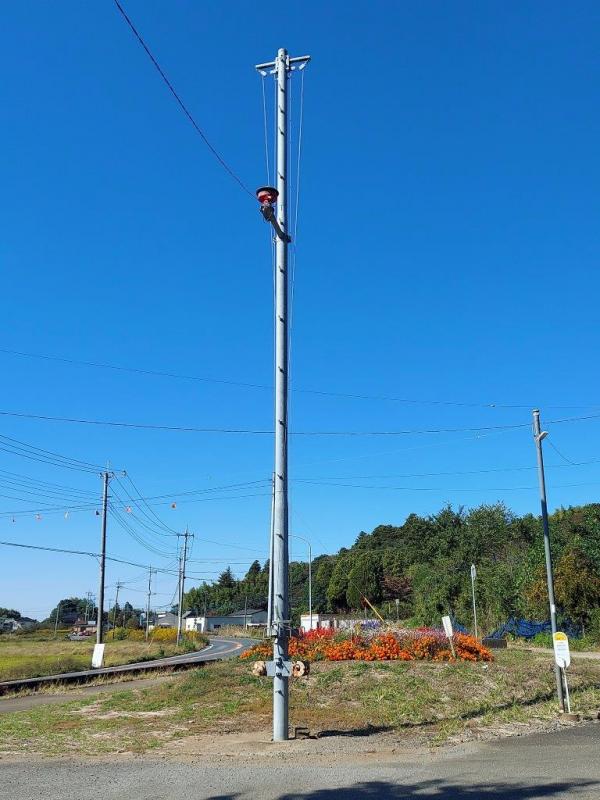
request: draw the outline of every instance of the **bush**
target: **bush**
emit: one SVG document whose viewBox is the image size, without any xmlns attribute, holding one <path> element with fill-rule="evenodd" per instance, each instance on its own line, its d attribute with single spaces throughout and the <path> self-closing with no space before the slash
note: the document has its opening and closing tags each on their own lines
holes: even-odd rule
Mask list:
<svg viewBox="0 0 600 800">
<path fill-rule="evenodd" d="M 150 633 L 149 639 L 154 642 L 169 643 L 175 643 L 177 638 L 177 631 L 173 628 L 154 628 Z M 207 637 L 197 631 L 186 631 L 182 633 L 182 640 L 191 642 L 193 644 L 197 647 L 199 644 L 208 643 Z"/>
<path fill-rule="evenodd" d="M 389 628 L 383 630 L 352 632 L 327 629 L 312 630 L 298 637 L 291 637 L 289 645 L 289 654 L 291 658 L 338 661 L 347 660 L 376 661 L 387 660 L 416 660 L 449 661 L 455 660 L 448 640 L 443 631 L 425 628 L 420 630 L 414 630 Z M 466 661 L 493 661 L 491 653 L 474 637 L 458 633 L 453 638 L 456 659 Z M 240 657 L 246 659 L 263 659 L 270 658 L 272 649 L 271 643 L 266 641 L 245 652 Z"/>
<path fill-rule="evenodd" d="M 588 631 L 589 637 L 593 640 L 598 644 L 600 644 L 600 608 L 596 608 L 591 610 L 589 614 L 589 622 Z"/>
</svg>

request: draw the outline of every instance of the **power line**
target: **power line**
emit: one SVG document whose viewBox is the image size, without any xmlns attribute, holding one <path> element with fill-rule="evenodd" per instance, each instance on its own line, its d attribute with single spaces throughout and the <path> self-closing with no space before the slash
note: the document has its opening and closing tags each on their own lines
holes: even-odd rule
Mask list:
<svg viewBox="0 0 600 800">
<path fill-rule="evenodd" d="M 54 513 L 75 512 L 97 510 L 99 504 L 91 504 L 87 505 L 73 506 L 57 505 L 47 509 L 32 509 L 0 512 L 0 517 L 5 516 L 25 516 L 37 513 Z M 189 499 L 182 500 L 181 503 L 194 503 L 227 500 L 228 501 L 242 499 L 270 496 L 271 492 L 261 492 L 242 495 L 235 495 Z M 155 505 L 164 505 L 166 502 L 160 502 Z"/>
<path fill-rule="evenodd" d="M 241 428 L 216 428 L 128 422 L 42 415 L 23 412 L 0 410 L 0 415 L 55 422 L 147 430 L 160 430 L 177 432 L 255 435 L 274 435 L 272 430 Z M 390 430 L 322 430 L 290 431 L 288 435 L 310 437 L 375 437 L 436 434 L 517 430 L 530 427 L 529 423 L 514 423 L 510 424 L 469 427 Z M 546 421 L 547 425 L 581 421 L 600 418 L 600 414 L 589 415 Z"/>
<path fill-rule="evenodd" d="M 304 481 L 305 484 L 325 486 L 330 487 L 375 490 L 408 491 L 406 492 L 434 492 L 439 491 L 459 493 L 470 492 L 495 492 L 524 491 L 535 491 L 537 487 L 533 486 L 499 487 L 481 487 L 474 488 L 452 487 L 419 487 L 397 486 L 382 486 L 334 482 Z M 557 485 L 548 488 L 556 489 L 569 488 L 588 486 L 596 486 L 600 485 L 598 482 L 584 482 L 571 484 Z"/>
<path fill-rule="evenodd" d="M 270 384 L 247 382 L 159 370 L 124 366 L 100 362 L 0 348 L 0 352 L 6 355 L 50 361 L 73 365 L 158 377 L 234 386 L 242 388 L 270 390 L 274 387 Z M 290 392 L 327 397 L 374 401 L 381 401 L 415 405 L 423 405 L 446 406 L 466 408 L 504 409 L 531 409 L 535 403 L 505 403 L 490 401 L 468 401 L 438 400 L 400 397 L 381 394 L 356 393 L 305 388 L 291 387 Z M 538 404 L 550 409 L 580 409 L 597 408 L 600 403 L 576 404 L 555 404 L 541 403 L 538 400 Z"/>
<path fill-rule="evenodd" d="M 333 480 L 364 480 L 387 479 L 419 478 L 426 477 L 451 476 L 474 475 L 507 472 L 525 471 L 536 470 L 537 466 L 516 466 L 512 467 L 494 468 L 476 470 L 431 472 L 419 473 L 389 474 L 383 475 L 379 474 L 371 475 L 347 476 L 321 476 L 297 477 L 292 481 L 302 483 L 306 481 Z M 600 459 L 592 459 L 584 461 L 578 462 L 569 461 L 565 464 L 558 464 L 546 465 L 548 469 L 585 466 L 600 463 Z"/>
<path fill-rule="evenodd" d="M 0 416 L 7 416 L 45 421 L 91 425 L 126 428 L 170 431 L 204 433 L 273 435 L 271 430 L 260 430 L 236 428 L 205 428 L 163 425 L 101 420 L 93 420 L 81 418 L 74 418 L 32 414 L 23 412 L 0 411 Z"/>
<path fill-rule="evenodd" d="M 212 154 L 221 165 L 243 190 L 247 194 L 254 200 L 255 196 L 241 179 L 226 162 L 209 140 L 194 118 L 166 75 L 155 57 L 118 0 L 114 0 L 116 7 L 144 50 L 178 104 L 192 125 Z"/>
<path fill-rule="evenodd" d="M 82 472 L 86 472 L 96 474 L 103 469 L 102 467 L 57 453 L 56 452 L 43 449 L 6 435 L 0 435 L 0 450 L 4 452 L 38 462 Z"/>
</svg>

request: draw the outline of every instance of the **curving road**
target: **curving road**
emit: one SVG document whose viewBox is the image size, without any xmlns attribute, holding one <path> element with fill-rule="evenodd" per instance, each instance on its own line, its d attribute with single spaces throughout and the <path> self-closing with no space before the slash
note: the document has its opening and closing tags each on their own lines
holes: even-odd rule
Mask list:
<svg viewBox="0 0 600 800">
<path fill-rule="evenodd" d="M 200 663 L 228 658 L 238 655 L 257 641 L 246 639 L 231 639 L 215 637 L 208 646 L 197 652 L 116 666 L 23 679 L 0 682 L 0 695 L 12 691 L 54 683 L 81 682 L 102 675 L 143 672 L 160 669 L 191 666 Z"/>
</svg>

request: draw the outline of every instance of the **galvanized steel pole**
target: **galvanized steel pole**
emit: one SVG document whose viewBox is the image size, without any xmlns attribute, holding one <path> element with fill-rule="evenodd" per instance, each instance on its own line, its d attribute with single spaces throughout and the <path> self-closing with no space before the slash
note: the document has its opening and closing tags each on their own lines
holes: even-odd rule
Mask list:
<svg viewBox="0 0 600 800">
<path fill-rule="evenodd" d="M 289 716 L 288 707 L 289 679 L 278 666 L 288 661 L 288 647 L 290 622 L 288 588 L 289 555 L 288 550 L 288 376 L 288 241 L 278 236 L 276 241 L 275 360 L 275 475 L 274 498 L 273 577 L 272 609 L 275 631 L 273 658 L 276 665 L 273 689 L 273 741 L 283 741 L 289 738 Z M 287 182 L 288 108 L 287 84 L 289 65 L 287 50 L 280 48 L 275 61 L 277 89 L 277 187 L 278 192 L 277 221 L 283 233 L 287 234 L 287 212 L 288 190 Z"/>
<path fill-rule="evenodd" d="M 100 574 L 98 598 L 97 630 L 96 639 L 97 644 L 103 643 L 103 621 L 104 601 L 105 579 L 106 547 L 107 511 L 109 479 L 110 475 L 108 471 L 103 472 L 103 492 L 102 515 L 101 549 L 100 562 Z"/>
<path fill-rule="evenodd" d="M 272 622 L 269 633 L 274 639 L 273 652 L 274 674 L 273 697 L 273 741 L 283 741 L 289 739 L 288 698 L 288 647 L 291 623 L 288 590 L 289 555 L 288 548 L 288 312 L 288 246 L 290 239 L 287 228 L 288 186 L 287 177 L 288 147 L 288 103 L 287 82 L 291 70 L 303 67 L 311 58 L 307 56 L 290 58 L 286 50 L 281 47 L 274 62 L 255 65 L 264 76 L 270 72 L 275 75 L 277 89 L 276 96 L 276 135 L 277 171 L 276 192 L 272 193 L 269 187 L 263 187 L 266 195 L 262 214 L 273 225 L 276 235 L 275 293 L 275 433 L 272 561 L 270 565 L 271 607 Z M 277 204 L 276 214 L 271 210 L 276 195 Z M 256 194 L 262 204 L 260 189 Z"/>
<path fill-rule="evenodd" d="M 542 520 L 543 528 L 547 583 L 552 635 L 557 632 L 555 599 L 554 594 L 552 559 L 551 552 L 545 481 L 544 466 L 542 450 L 542 441 L 547 436 L 547 432 L 542 432 L 540 425 L 540 412 L 536 408 L 533 412 L 533 425 L 534 439 L 536 446 Z M 559 667 L 555 662 L 555 673 L 557 689 L 557 694 L 561 712 L 565 711 L 565 705 L 561 671 Z"/>
</svg>

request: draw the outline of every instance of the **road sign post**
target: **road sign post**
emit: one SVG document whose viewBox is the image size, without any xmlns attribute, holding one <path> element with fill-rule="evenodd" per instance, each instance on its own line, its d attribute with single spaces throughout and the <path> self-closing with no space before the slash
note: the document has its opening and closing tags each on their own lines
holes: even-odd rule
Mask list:
<svg viewBox="0 0 600 800">
<path fill-rule="evenodd" d="M 472 595 L 473 612 L 474 622 L 474 633 L 476 640 L 478 637 L 477 613 L 476 606 L 475 581 L 477 575 L 476 568 L 475 564 L 471 564 L 471 573 Z"/>
<path fill-rule="evenodd" d="M 570 665 L 571 661 L 569 644 L 567 635 L 563 632 L 557 631 L 553 636 L 553 645 L 556 665 L 560 670 L 561 676 L 564 681 L 564 686 L 567 709 L 567 713 L 571 714 L 570 700 L 566 670 Z"/>
<path fill-rule="evenodd" d="M 453 640 L 453 629 L 452 622 L 450 616 L 443 616 L 442 619 L 444 630 L 449 641 L 453 657 L 456 658 L 456 655 Z"/>
</svg>

